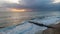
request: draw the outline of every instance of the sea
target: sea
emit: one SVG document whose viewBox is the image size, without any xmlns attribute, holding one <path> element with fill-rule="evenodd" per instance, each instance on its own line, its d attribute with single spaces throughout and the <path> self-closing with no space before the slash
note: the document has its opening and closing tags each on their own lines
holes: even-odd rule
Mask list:
<svg viewBox="0 0 60 34">
<path fill-rule="evenodd" d="M 32 21 L 40 23 L 48 26 L 54 24 L 54 25 L 59 23 L 60 19 L 60 11 L 28 11 L 24 12 L 0 12 L 0 33 L 3 34 L 35 34 L 40 31 L 40 34 L 42 34 L 43 30 L 47 29 L 47 27 L 38 26 L 34 24 L 32 24 L 28 22 L 29 20 Z M 18 25 L 18 26 L 17 27 L 17 25 Z"/>
</svg>

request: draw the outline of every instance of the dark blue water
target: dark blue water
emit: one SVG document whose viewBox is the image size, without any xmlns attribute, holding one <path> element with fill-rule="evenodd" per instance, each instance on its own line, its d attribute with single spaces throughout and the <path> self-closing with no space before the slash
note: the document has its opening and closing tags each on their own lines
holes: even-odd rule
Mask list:
<svg viewBox="0 0 60 34">
<path fill-rule="evenodd" d="M 29 19 L 33 17 L 34 19 L 34 17 L 45 16 L 60 16 L 60 11 L 34 11 L 36 12 L 33 11 L 31 12 L 0 12 L 0 26 L 4 26 L 4 27 L 8 25 L 10 26 L 11 25 L 18 24 L 25 20 Z"/>
<path fill-rule="evenodd" d="M 40 34 L 42 33 L 43 30 L 47 29 L 46 27 L 41 27 L 34 24 L 32 24 L 28 22 L 28 19 L 30 19 L 30 18 L 33 19 L 33 20 L 30 20 L 35 22 L 41 23 L 45 25 L 57 24 L 59 21 L 60 20 L 60 12 L 59 11 L 40 11 L 40 12 L 19 12 L 19 13 L 18 12 L 0 12 L 0 27 L 6 27 L 6 28 L 2 28 L 2 29 L 0 29 L 0 32 L 1 34 L 35 34 L 35 33 L 40 32 Z M 41 16 L 43 16 L 44 18 L 41 19 Z M 18 24 L 22 24 L 22 25 L 18 25 Z M 34 20 L 33 18 L 35 18 Z M 24 23 L 23 25 L 22 23 Z M 18 26 L 16 26 L 17 24 Z"/>
</svg>

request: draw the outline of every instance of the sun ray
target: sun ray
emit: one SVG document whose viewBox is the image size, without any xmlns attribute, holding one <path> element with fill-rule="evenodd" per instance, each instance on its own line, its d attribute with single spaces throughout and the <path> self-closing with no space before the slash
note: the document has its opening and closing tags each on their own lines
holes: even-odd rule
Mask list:
<svg viewBox="0 0 60 34">
<path fill-rule="evenodd" d="M 10 8 L 12 9 L 8 9 L 12 12 L 26 12 L 28 10 L 24 9 L 20 9 Z"/>
</svg>

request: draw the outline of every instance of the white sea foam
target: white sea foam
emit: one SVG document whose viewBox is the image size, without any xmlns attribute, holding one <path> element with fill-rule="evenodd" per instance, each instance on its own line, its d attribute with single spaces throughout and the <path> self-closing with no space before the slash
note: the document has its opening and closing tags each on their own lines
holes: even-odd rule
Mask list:
<svg viewBox="0 0 60 34">
<path fill-rule="evenodd" d="M 48 28 L 44 27 L 38 26 L 34 24 L 32 24 L 28 22 L 29 20 L 26 21 L 24 21 L 24 24 L 16 26 L 8 27 L 0 30 L 0 34 L 34 34 L 39 31 L 43 31 L 44 30 Z M 32 21 L 40 23 L 47 25 L 56 24 L 59 22 L 60 18 L 60 17 L 53 16 L 51 17 L 45 17 L 41 19 L 40 18 L 36 18 L 30 21 Z M 43 32 L 41 32 L 41 33 L 42 33 Z"/>
</svg>

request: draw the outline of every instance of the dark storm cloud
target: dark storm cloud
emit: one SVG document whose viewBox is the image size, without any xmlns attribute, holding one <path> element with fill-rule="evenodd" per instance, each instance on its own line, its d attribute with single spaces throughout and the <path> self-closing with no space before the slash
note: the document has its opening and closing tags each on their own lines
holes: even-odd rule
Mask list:
<svg viewBox="0 0 60 34">
<path fill-rule="evenodd" d="M 32 9 L 36 10 L 34 9 L 39 10 L 60 10 L 60 3 L 55 3 L 57 4 L 51 3 L 54 1 L 52 0 L 23 0 L 18 2 L 21 4 L 14 4 L 16 3 L 9 4 L 11 3 L 6 3 L 2 4 L 6 7 L 11 8 L 23 8 Z"/>
<path fill-rule="evenodd" d="M 60 9 L 60 3 L 55 4 L 51 3 L 54 1 L 52 0 L 24 0 L 26 4 L 26 6 L 24 7 L 34 9 L 45 10 L 60 10 L 59 7 Z"/>
</svg>

